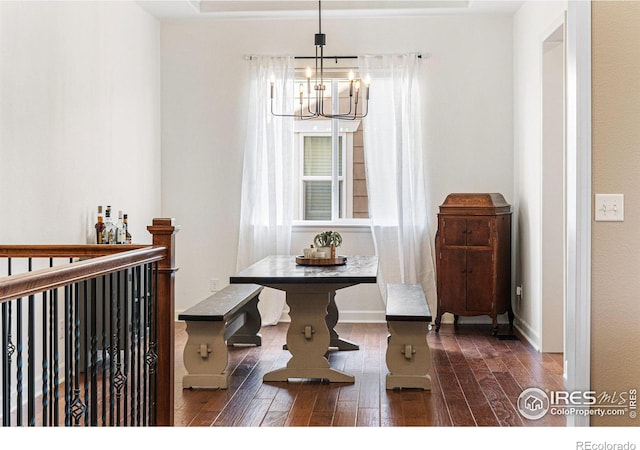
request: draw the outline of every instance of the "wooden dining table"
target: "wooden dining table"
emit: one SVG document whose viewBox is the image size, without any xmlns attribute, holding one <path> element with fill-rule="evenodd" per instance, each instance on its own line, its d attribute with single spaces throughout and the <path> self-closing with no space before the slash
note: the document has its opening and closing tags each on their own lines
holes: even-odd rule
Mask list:
<svg viewBox="0 0 640 450">
<path fill-rule="evenodd" d="M 284 255 L 272 255 L 259 261 L 230 277 L 230 283 L 252 283 L 284 291 L 291 321 L 287 333 L 286 348 L 292 354 L 285 367 L 266 373 L 263 377 L 263 381 L 288 381 L 292 379 L 319 379 L 335 382 L 354 383 L 354 376 L 331 367 L 326 356 L 331 342 L 335 337 L 327 325 L 327 312 L 337 290 L 363 283 L 377 283 L 378 261 L 377 256 L 346 256 L 345 264 L 331 265 L 303 265 L 296 263 L 296 256 Z"/>
</svg>

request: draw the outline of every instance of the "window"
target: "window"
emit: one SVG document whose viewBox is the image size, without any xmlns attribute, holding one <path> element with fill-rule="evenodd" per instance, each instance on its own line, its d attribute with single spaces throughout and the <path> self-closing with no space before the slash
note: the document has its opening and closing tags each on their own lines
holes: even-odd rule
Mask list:
<svg viewBox="0 0 640 450">
<path fill-rule="evenodd" d="M 336 221 L 346 219 L 368 218 L 368 207 L 364 159 L 364 150 L 362 142 L 362 125 L 360 120 L 315 119 L 309 120 L 295 120 L 297 168 L 297 182 L 296 194 L 298 199 L 293 219 L 305 221 Z M 346 80 L 333 79 L 330 84 L 332 94 L 338 93 L 341 98 L 348 95 L 348 84 Z M 330 103 L 329 94 L 324 99 Z"/>
<path fill-rule="evenodd" d="M 334 185 L 332 137 L 330 134 L 311 134 L 301 133 L 301 161 L 302 165 L 301 182 L 302 195 L 300 195 L 302 216 L 302 220 L 330 220 L 334 217 L 342 218 L 346 217 L 344 159 L 345 155 L 343 142 L 346 140 L 344 135 L 338 136 L 337 160 L 336 175 L 337 201 L 333 203 L 333 189 Z M 337 211 L 332 211 L 335 203 Z"/>
</svg>

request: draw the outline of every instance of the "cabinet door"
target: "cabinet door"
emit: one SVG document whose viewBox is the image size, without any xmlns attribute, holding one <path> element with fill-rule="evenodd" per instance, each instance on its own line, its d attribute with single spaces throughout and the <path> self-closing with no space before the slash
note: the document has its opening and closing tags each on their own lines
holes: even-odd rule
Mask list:
<svg viewBox="0 0 640 450">
<path fill-rule="evenodd" d="M 443 249 L 440 253 L 438 284 L 439 303 L 445 312 L 453 312 L 457 314 L 465 311 L 466 307 L 466 250 L 463 248 L 452 248 L 448 249 Z"/>
<path fill-rule="evenodd" d="M 466 309 L 471 312 L 488 312 L 492 310 L 495 292 L 494 274 L 492 256 L 492 250 L 477 250 L 469 248 L 466 255 Z"/>
<path fill-rule="evenodd" d="M 491 246 L 490 232 L 491 230 L 491 219 L 484 217 L 472 218 L 467 219 L 466 232 L 467 245 L 472 246 Z"/>
<path fill-rule="evenodd" d="M 448 217 L 442 219 L 442 245 L 458 245 L 462 246 L 466 244 L 467 220 L 463 218 Z"/>
</svg>

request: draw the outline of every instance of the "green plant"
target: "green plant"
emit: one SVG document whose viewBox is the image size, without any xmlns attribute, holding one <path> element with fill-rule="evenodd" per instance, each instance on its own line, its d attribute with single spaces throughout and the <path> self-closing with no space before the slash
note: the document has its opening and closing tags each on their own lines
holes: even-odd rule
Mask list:
<svg viewBox="0 0 640 450">
<path fill-rule="evenodd" d="M 340 246 L 342 242 L 342 237 L 338 232 L 332 231 L 324 231 L 324 232 L 317 234 L 314 239 L 314 243 L 316 247 L 330 247 L 333 243 L 336 248 Z"/>
</svg>

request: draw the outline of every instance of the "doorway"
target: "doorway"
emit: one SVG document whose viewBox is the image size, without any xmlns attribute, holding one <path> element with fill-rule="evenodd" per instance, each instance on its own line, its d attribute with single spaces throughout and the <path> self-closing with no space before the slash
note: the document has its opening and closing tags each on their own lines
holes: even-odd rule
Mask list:
<svg viewBox="0 0 640 450">
<path fill-rule="evenodd" d="M 565 137 L 566 133 L 565 100 L 565 58 L 565 27 L 564 20 L 542 42 L 542 221 L 542 258 L 542 287 L 540 344 L 541 352 L 564 353 L 564 310 L 565 306 L 566 228 L 565 212 L 566 208 L 566 154 Z"/>
</svg>

